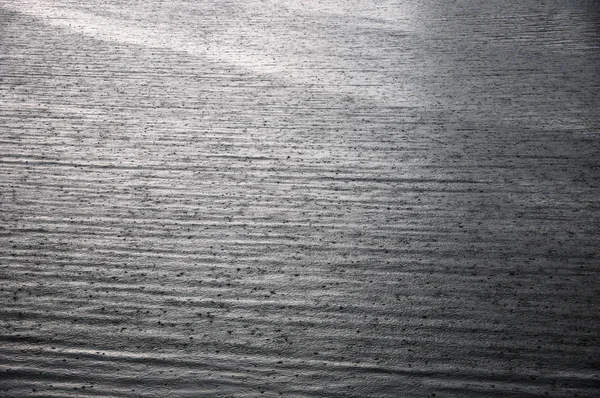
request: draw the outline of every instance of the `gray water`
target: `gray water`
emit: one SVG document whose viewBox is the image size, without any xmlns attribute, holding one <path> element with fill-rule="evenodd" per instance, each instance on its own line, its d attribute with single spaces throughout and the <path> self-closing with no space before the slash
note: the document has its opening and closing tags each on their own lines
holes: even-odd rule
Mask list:
<svg viewBox="0 0 600 398">
<path fill-rule="evenodd" d="M 600 5 L 595 1 L 424 1 L 260 0 L 231 1 L 3 0 L 0 9 L 0 397 L 37 397 L 473 397 L 594 396 L 599 394 L 600 248 Z"/>
</svg>

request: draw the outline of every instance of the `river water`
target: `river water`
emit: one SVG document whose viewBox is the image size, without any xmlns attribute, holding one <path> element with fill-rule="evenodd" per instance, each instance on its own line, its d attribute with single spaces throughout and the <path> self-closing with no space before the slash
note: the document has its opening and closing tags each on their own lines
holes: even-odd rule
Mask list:
<svg viewBox="0 0 600 398">
<path fill-rule="evenodd" d="M 0 397 L 30 397 L 474 397 L 593 396 L 599 394 L 600 259 L 600 5 L 595 1 L 361 0 L 129 1 L 3 0 L 0 7 Z"/>
</svg>

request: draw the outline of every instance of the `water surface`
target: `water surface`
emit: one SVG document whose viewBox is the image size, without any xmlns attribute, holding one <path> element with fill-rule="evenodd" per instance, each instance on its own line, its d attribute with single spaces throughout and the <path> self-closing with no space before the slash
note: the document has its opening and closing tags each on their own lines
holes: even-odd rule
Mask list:
<svg viewBox="0 0 600 398">
<path fill-rule="evenodd" d="M 598 394 L 599 259 L 600 115 L 600 10 L 595 1 L 511 1 L 494 4 L 477 1 L 233 1 L 87 1 L 7 0 L 0 5 L 0 321 L 0 396 L 62 397 L 219 397 L 286 396 L 290 397 L 593 396 Z"/>
</svg>

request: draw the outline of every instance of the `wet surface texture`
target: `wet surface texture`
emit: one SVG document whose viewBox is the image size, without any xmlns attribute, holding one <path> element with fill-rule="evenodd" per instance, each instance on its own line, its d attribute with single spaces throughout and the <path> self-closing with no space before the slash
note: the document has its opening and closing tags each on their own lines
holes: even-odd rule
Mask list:
<svg viewBox="0 0 600 398">
<path fill-rule="evenodd" d="M 599 367 L 600 285 L 599 267 L 600 109 L 600 8 L 596 1 L 341 1 L 128 1 L 4 0 L 0 8 L 0 397 L 267 397 L 471 397 L 593 396 L 600 393 Z"/>
</svg>

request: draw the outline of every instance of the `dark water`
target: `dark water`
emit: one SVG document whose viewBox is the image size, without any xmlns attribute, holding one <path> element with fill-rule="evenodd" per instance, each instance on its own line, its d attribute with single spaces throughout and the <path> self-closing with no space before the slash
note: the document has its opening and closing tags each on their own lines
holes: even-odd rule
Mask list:
<svg viewBox="0 0 600 398">
<path fill-rule="evenodd" d="M 266 1 L 70 1 L 4 0 L 0 8 L 0 397 L 250 397 L 255 396 L 322 397 L 469 397 L 594 396 L 599 394 L 600 115 L 600 7 L 596 1 Z"/>
</svg>

